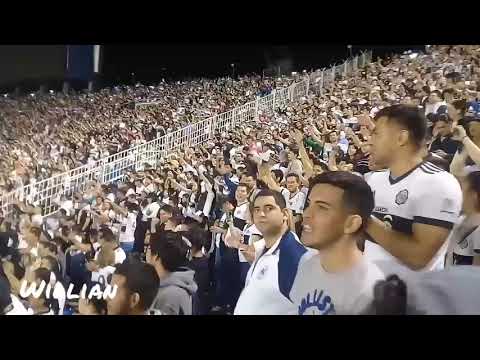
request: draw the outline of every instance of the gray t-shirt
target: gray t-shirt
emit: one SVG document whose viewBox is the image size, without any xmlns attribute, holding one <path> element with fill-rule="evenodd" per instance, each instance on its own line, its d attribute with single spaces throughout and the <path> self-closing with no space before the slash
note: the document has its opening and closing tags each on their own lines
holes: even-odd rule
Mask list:
<svg viewBox="0 0 480 360">
<path fill-rule="evenodd" d="M 320 261 L 320 255 L 314 255 L 304 262 L 299 270 L 290 294 L 290 298 L 297 307 L 299 315 L 331 315 L 335 314 L 344 315 L 360 314 L 370 306 L 373 300 L 373 288 L 377 281 L 386 279 L 383 272 L 374 264 L 363 258 L 355 267 L 347 271 L 339 273 L 329 273 L 325 271 Z"/>
</svg>

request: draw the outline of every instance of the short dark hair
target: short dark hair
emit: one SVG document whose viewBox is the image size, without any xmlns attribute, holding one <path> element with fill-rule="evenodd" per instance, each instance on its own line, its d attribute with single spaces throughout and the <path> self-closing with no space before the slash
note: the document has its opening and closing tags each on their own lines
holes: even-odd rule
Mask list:
<svg viewBox="0 0 480 360">
<path fill-rule="evenodd" d="M 154 267 L 149 264 L 138 261 L 133 261 L 131 262 L 126 262 L 116 265 L 114 274 L 122 276 L 126 278 L 126 286 L 131 292 L 138 293 L 140 297 L 140 306 L 146 311 L 152 304 L 157 294 L 159 286 L 160 280 Z"/>
<path fill-rule="evenodd" d="M 273 169 L 275 170 L 271 170 L 274 174 L 276 178 L 280 178 L 280 181 L 282 181 L 284 177 L 283 171 L 279 169 Z"/>
<path fill-rule="evenodd" d="M 446 94 L 450 94 L 454 95 L 455 94 L 455 90 L 452 88 L 448 88 L 444 90 L 443 89 L 442 96 L 443 100 Z"/>
<path fill-rule="evenodd" d="M 467 109 L 467 101 L 464 99 L 459 99 L 452 102 L 452 106 L 457 110 L 459 110 L 461 114 L 459 115 L 463 116 L 465 113 Z"/>
<path fill-rule="evenodd" d="M 295 177 L 298 183 L 299 181 L 300 183 L 300 178 L 298 174 L 294 173 L 290 173 L 286 175 L 286 179 L 288 179 L 290 177 Z"/>
<path fill-rule="evenodd" d="M 115 240 L 115 236 L 110 228 L 106 227 L 101 227 L 98 231 L 98 233 L 105 241 L 110 242 L 114 242 Z"/>
<path fill-rule="evenodd" d="M 251 171 L 248 171 L 244 173 L 243 172 L 242 177 L 244 176 L 247 177 L 251 177 L 255 179 L 257 179 L 257 174 L 255 172 Z"/>
<path fill-rule="evenodd" d="M 180 215 L 176 215 L 172 216 L 169 220 L 171 222 L 175 224 L 175 225 L 179 225 L 183 223 L 184 219 L 184 217 Z"/>
<path fill-rule="evenodd" d="M 383 108 L 376 113 L 374 120 L 376 121 L 385 116 L 389 121 L 393 121 L 407 129 L 414 143 L 419 149 L 422 146 L 427 134 L 427 129 L 426 118 L 418 108 L 414 106 L 398 104 Z"/>
<path fill-rule="evenodd" d="M 29 232 L 37 237 L 37 238 L 40 237 L 41 231 L 42 230 L 38 227 L 31 227 L 29 231 Z"/>
<path fill-rule="evenodd" d="M 200 250 L 206 243 L 207 236 L 206 232 L 201 226 L 193 223 L 188 231 L 183 233 L 183 236 L 188 239 L 191 244 L 193 250 Z"/>
<path fill-rule="evenodd" d="M 280 192 L 269 189 L 263 189 L 258 192 L 250 206 L 253 208 L 255 203 L 258 198 L 263 197 L 273 197 L 275 201 L 275 202 L 282 210 L 286 208 L 286 203 L 285 199 L 281 193 Z"/>
<path fill-rule="evenodd" d="M 244 187 L 248 190 L 246 191 L 250 191 L 251 190 L 249 186 L 250 185 L 245 184 L 247 183 L 242 183 L 242 182 L 238 184 L 237 187 L 237 188 L 240 187 Z"/>
<path fill-rule="evenodd" d="M 469 173 L 466 178 L 466 182 L 469 184 L 471 189 L 478 194 L 480 194 L 480 171 L 475 171 L 470 173 Z M 480 204 L 477 204 L 477 207 L 480 207 Z"/>
<path fill-rule="evenodd" d="M 93 305 L 97 313 L 101 315 L 105 315 L 107 312 L 107 303 L 105 299 L 103 299 L 103 297 L 99 299 L 95 296 L 94 296 L 90 299 L 86 296 L 85 301 L 89 304 Z M 88 282 L 86 285 L 86 294 L 90 294 L 91 290 L 95 287 L 99 287 L 103 292 L 105 289 L 105 285 L 98 282 Z"/>
<path fill-rule="evenodd" d="M 174 210 L 173 206 L 166 204 L 164 205 L 159 209 L 162 210 L 165 212 L 173 215 L 174 214 Z"/>
<path fill-rule="evenodd" d="M 150 242 L 151 255 L 158 256 L 161 261 L 163 266 L 167 271 L 172 272 L 185 265 L 187 260 L 188 246 L 182 238 L 180 233 L 172 232 L 164 232 L 162 236 L 156 241 Z"/>
<path fill-rule="evenodd" d="M 54 242 L 50 241 L 45 241 L 43 240 L 38 243 L 43 246 L 49 250 L 51 252 L 56 255 L 58 250 L 57 247 L 57 246 Z"/>
<path fill-rule="evenodd" d="M 343 206 L 352 212 L 361 216 L 362 220 L 362 230 L 366 227 L 368 219 L 372 212 L 374 207 L 374 197 L 371 188 L 363 178 L 348 172 L 342 171 L 331 171 L 316 176 L 310 180 L 310 188 L 308 197 L 315 185 L 322 184 L 328 184 L 340 188 L 344 190 L 343 197 Z"/>
</svg>

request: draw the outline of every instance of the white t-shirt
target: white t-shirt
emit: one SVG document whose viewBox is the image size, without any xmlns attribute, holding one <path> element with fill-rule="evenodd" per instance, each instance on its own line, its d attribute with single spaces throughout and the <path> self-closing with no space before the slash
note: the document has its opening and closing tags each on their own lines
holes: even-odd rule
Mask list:
<svg viewBox="0 0 480 360">
<path fill-rule="evenodd" d="M 458 222 L 462 203 L 462 192 L 459 184 L 454 176 L 429 162 L 423 162 L 415 168 L 397 179 L 392 179 L 389 170 L 374 172 L 368 177 L 368 183 L 374 193 L 375 205 L 373 215 L 384 222 L 394 230 L 411 235 L 413 223 L 432 225 L 450 229 Z M 397 265 L 406 269 L 408 268 L 380 246 L 368 240 L 365 244 L 365 256 L 371 261 L 386 264 L 392 263 L 397 271 Z M 447 246 L 446 242 L 423 270 L 443 269 L 443 260 Z"/>
<path fill-rule="evenodd" d="M 303 212 L 306 199 L 306 196 L 304 192 L 300 191 L 293 195 L 285 188 L 282 188 L 281 193 L 285 199 L 287 206 L 288 209 L 297 214 L 302 214 Z"/>
<path fill-rule="evenodd" d="M 321 253 L 313 256 L 303 262 L 301 267 L 298 272 L 290 294 L 290 298 L 296 306 L 298 315 L 353 315 L 363 313 L 373 301 L 373 292 L 374 286 L 378 280 L 384 280 L 385 276 L 378 266 L 364 258 L 350 270 L 339 273 L 329 273 L 325 271 L 321 263 Z"/>
<path fill-rule="evenodd" d="M 446 105 L 446 102 L 442 101 L 443 102 L 438 102 L 434 104 L 426 104 L 425 107 L 425 115 L 432 113 L 436 114 L 440 106 Z"/>
<path fill-rule="evenodd" d="M 91 280 L 94 282 L 99 282 L 105 284 L 107 284 L 107 280 L 109 275 L 113 274 L 115 271 L 115 267 L 113 266 L 107 266 L 102 268 L 98 271 L 94 272 L 91 273 Z"/>
<path fill-rule="evenodd" d="M 150 204 L 142 211 L 143 213 L 142 221 L 147 221 L 147 219 L 157 217 L 158 212 L 160 208 L 160 205 L 156 202 L 154 202 Z"/>
<path fill-rule="evenodd" d="M 135 213 L 129 212 L 126 217 L 122 217 L 121 226 L 126 228 L 124 232 L 120 231 L 119 240 L 121 243 L 132 242 L 134 241 L 134 234 L 136 227 L 136 220 L 137 216 Z"/>
</svg>

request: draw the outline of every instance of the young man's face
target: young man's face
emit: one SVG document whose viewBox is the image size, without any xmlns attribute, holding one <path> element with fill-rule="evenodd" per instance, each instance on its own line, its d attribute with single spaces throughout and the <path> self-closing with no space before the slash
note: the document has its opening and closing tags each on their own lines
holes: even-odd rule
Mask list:
<svg viewBox="0 0 480 360">
<path fill-rule="evenodd" d="M 160 223 L 166 223 L 172 216 L 172 214 L 162 209 L 159 211 L 159 215 Z"/>
<path fill-rule="evenodd" d="M 222 208 L 223 212 L 227 213 L 231 213 L 234 209 L 234 206 L 228 201 L 226 202 L 222 205 Z"/>
<path fill-rule="evenodd" d="M 394 123 L 390 121 L 384 116 L 376 121 L 375 127 L 372 133 L 370 141 L 370 152 L 373 162 L 378 166 L 387 168 L 389 166 L 392 156 L 397 150 L 397 146 L 394 139 L 397 139 L 400 128 Z"/>
<path fill-rule="evenodd" d="M 435 103 L 440 102 L 441 100 L 437 93 L 433 93 L 429 95 L 429 100 L 432 104 Z"/>
<path fill-rule="evenodd" d="M 331 143 L 336 143 L 338 141 L 338 137 L 336 132 L 332 132 L 329 136 L 329 139 Z"/>
<path fill-rule="evenodd" d="M 241 203 L 245 202 L 248 196 L 248 188 L 247 190 L 246 186 L 238 186 L 236 190 L 235 196 L 237 203 Z"/>
<path fill-rule="evenodd" d="M 279 207 L 272 196 L 261 196 L 256 199 L 254 204 L 253 211 L 253 219 L 254 223 L 263 235 L 266 235 L 278 233 L 281 229 L 284 223 L 287 219 L 286 213 Z"/>
<path fill-rule="evenodd" d="M 130 290 L 126 287 L 126 278 L 121 275 L 115 274 L 112 276 L 111 285 L 113 286 L 117 286 L 117 292 L 115 297 L 107 299 L 107 303 L 108 315 L 128 315 L 132 310 L 135 306 L 138 301 L 138 294 L 131 294 Z"/>
<path fill-rule="evenodd" d="M 287 189 L 290 193 L 294 193 L 298 191 L 299 185 L 300 185 L 298 179 L 294 176 L 288 176 L 286 180 L 286 185 Z"/>
<path fill-rule="evenodd" d="M 343 226 L 347 215 L 344 210 L 342 204 L 343 190 L 328 184 L 317 184 L 311 191 L 308 198 L 309 205 L 305 210 L 303 216 L 303 230 L 301 236 L 301 240 L 304 245 L 320 250 L 328 247 L 342 237 L 344 233 Z"/>
<path fill-rule="evenodd" d="M 256 181 L 254 177 L 250 176 L 243 175 L 241 178 L 240 182 L 247 184 L 250 189 L 255 189 L 256 187 Z"/>
<path fill-rule="evenodd" d="M 438 120 L 440 121 L 438 121 L 436 122 L 434 128 L 434 133 L 438 134 L 438 136 L 444 137 L 450 134 L 451 132 L 451 126 L 447 122 Z"/>
</svg>

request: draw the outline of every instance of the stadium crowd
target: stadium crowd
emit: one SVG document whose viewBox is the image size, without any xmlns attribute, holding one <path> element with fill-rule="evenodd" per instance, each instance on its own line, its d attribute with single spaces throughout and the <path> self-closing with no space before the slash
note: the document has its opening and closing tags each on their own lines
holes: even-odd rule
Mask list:
<svg viewBox="0 0 480 360">
<path fill-rule="evenodd" d="M 37 94 L 19 97 L 0 97 L 0 148 L 4 155 L 0 162 L 0 195 L 7 192 L 80 166 L 93 163 L 97 160 L 151 140 L 189 124 L 226 111 L 269 93 L 276 87 L 284 87 L 294 80 L 288 77 L 266 78 L 258 76 L 244 76 L 234 81 L 229 78 L 213 80 L 203 79 L 173 83 L 161 82 L 156 86 L 119 86 L 112 89 L 106 88 L 96 93 L 68 94 L 59 93 Z M 155 106 L 142 106 L 134 107 L 136 103 L 155 103 Z"/>
<path fill-rule="evenodd" d="M 39 208 L 18 201 L 14 214 L 1 219 L 0 311 L 5 314 L 157 314 L 176 315 L 237 314 L 480 314 L 479 290 L 480 238 L 480 130 L 479 74 L 480 46 L 430 46 L 427 53 L 396 55 L 367 65 L 346 78 L 338 78 L 333 86 L 276 111 L 261 122 L 256 120 L 223 134 L 216 134 L 204 145 L 178 152 L 137 172 L 126 172 L 122 180 L 108 185 L 92 182 L 85 193 L 66 194 L 62 199 L 61 210 L 44 219 Z M 114 298 L 80 296 L 76 301 L 64 295 L 72 283 L 74 295 L 117 286 Z M 55 298 L 45 287 L 36 294 L 26 293 L 24 284 L 43 282 L 58 290 Z M 145 132 L 145 125 L 137 123 L 139 133 Z"/>
</svg>

